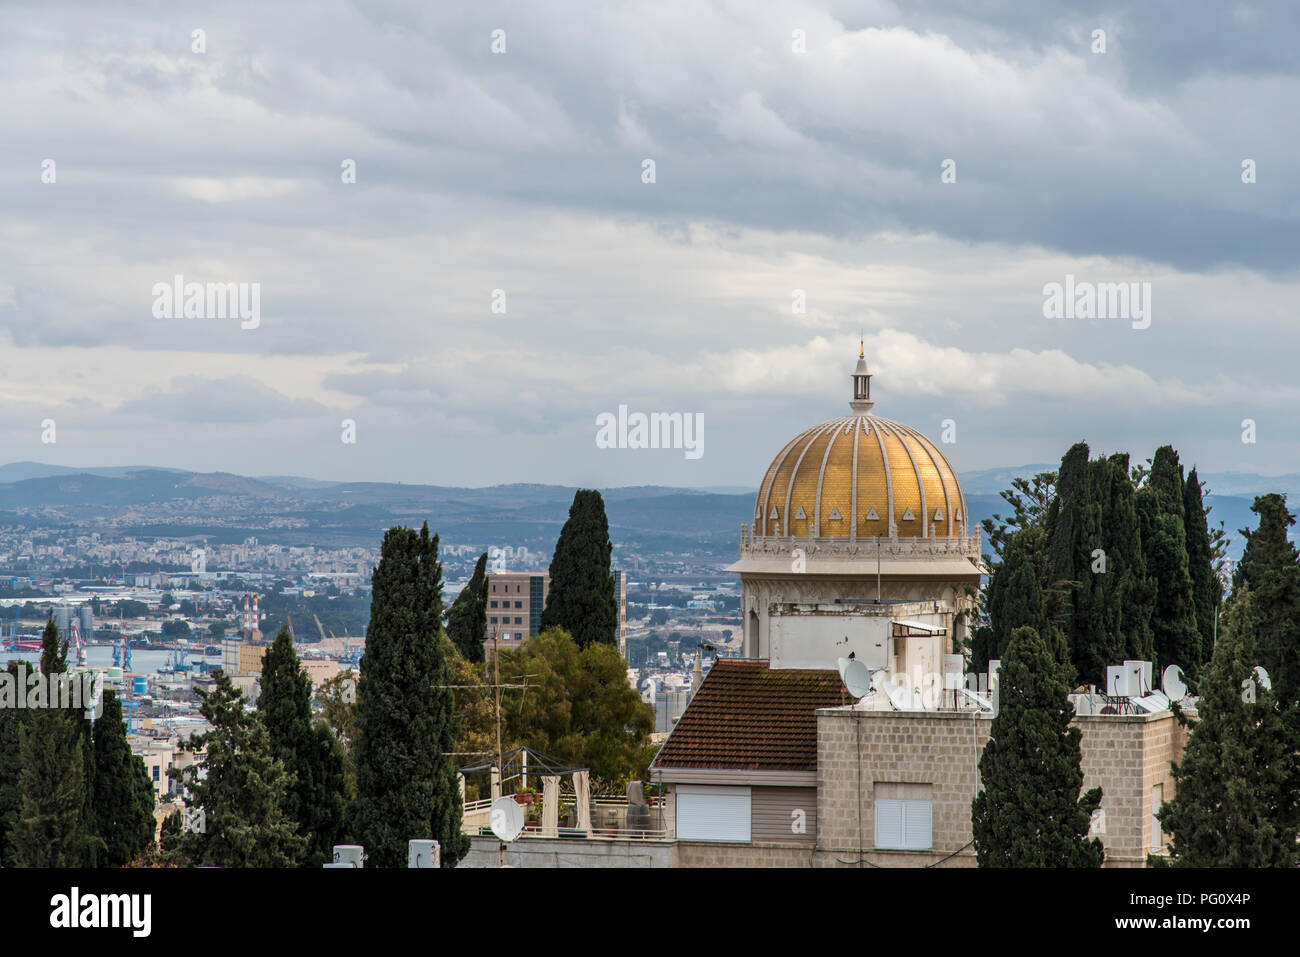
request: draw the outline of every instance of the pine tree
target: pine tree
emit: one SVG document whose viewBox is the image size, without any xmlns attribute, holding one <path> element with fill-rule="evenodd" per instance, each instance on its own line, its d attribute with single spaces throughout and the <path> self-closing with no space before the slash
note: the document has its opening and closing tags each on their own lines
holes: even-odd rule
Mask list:
<svg viewBox="0 0 1300 957">
<path fill-rule="evenodd" d="M 106 845 L 103 863 L 114 868 L 124 866 L 143 852 L 153 840 L 155 827 L 153 790 L 142 759 L 131 752 L 126 736 L 120 701 L 112 690 L 106 690 L 103 695 L 102 713 L 94 723 L 93 740 L 95 761 L 94 804 L 98 834 Z"/>
<path fill-rule="evenodd" d="M 306 842 L 299 863 L 316 867 L 329 860 L 342 827 L 344 810 L 344 761 L 341 746 L 327 730 L 323 740 L 312 722 L 310 678 L 302 668 L 287 628 L 282 628 L 264 658 L 257 710 L 266 728 L 272 754 L 295 776 L 295 783 L 285 790 L 284 815 L 295 822 Z"/>
<path fill-rule="evenodd" d="M 1147 482 L 1137 495 L 1142 540 L 1148 569 L 1156 584 L 1156 600 L 1151 620 L 1156 666 L 1159 670 L 1170 664 L 1177 664 L 1194 679 L 1202 661 L 1201 639 L 1195 615 L 1195 603 L 1186 542 L 1184 481 L 1177 454 L 1170 446 L 1163 446 L 1156 452 Z"/>
<path fill-rule="evenodd" d="M 1297 809 L 1300 805 L 1300 776 L 1292 738 L 1276 708 L 1273 694 L 1258 681 L 1254 672 L 1256 651 L 1252 623 L 1252 605 L 1257 600 L 1243 583 L 1225 609 L 1217 644 L 1201 681 L 1196 720 L 1192 723 L 1181 763 L 1174 767 L 1175 799 L 1164 804 L 1158 815 L 1163 830 L 1171 835 L 1169 864 L 1187 867 L 1295 867 L 1300 861 L 1297 851 Z"/>
<path fill-rule="evenodd" d="M 468 852 L 469 838 L 461 832 L 462 810 L 452 753 L 457 736 L 450 664 L 442 653 L 442 599 L 437 537 L 429 538 L 427 523 L 419 534 L 408 528 L 392 528 L 384 536 L 379 564 L 374 572 L 370 623 L 360 672 L 355 753 L 357 796 L 349 815 L 350 831 L 365 848 L 369 866 L 398 867 L 406 864 L 409 839 L 438 839 L 444 866 L 452 866 Z"/>
<path fill-rule="evenodd" d="M 614 583 L 610 565 L 612 551 L 607 520 L 601 494 L 596 490 L 579 490 L 575 495 L 567 520 L 561 531 L 550 567 L 550 586 L 540 624 L 543 631 L 557 626 L 569 632 L 581 648 L 595 641 L 617 645 L 617 608 Z"/>
<path fill-rule="evenodd" d="M 267 731 L 257 713 L 246 711 L 244 697 L 222 670 L 215 672 L 216 686 L 211 692 L 199 691 L 200 710 L 212 729 L 189 740 L 190 750 L 207 749 L 200 763 L 183 768 L 178 775 L 183 789 L 187 792 L 186 807 L 202 810 L 202 827 L 184 831 L 179 843 L 181 853 L 195 865 L 235 867 L 292 867 L 302 854 L 306 841 L 296 833 L 295 822 L 283 814 L 285 794 L 294 784 L 294 777 L 272 753 Z"/>
<path fill-rule="evenodd" d="M 87 769 L 82 732 L 83 713 L 82 709 L 43 707 L 36 710 L 22 736 L 20 781 L 21 803 L 10 837 L 13 861 L 21 867 L 89 867 L 102 844 L 94 834 L 95 822 L 87 819 Z M 66 672 L 65 655 L 60 648 L 57 628 L 51 617 L 42 636 L 41 670 L 47 682 Z"/>
<path fill-rule="evenodd" d="M 1202 662 L 1212 652 L 1214 641 L 1214 626 L 1221 598 L 1222 585 L 1215 571 L 1213 547 L 1208 522 L 1209 509 L 1203 504 L 1203 488 L 1196 471 L 1193 467 L 1187 478 L 1184 488 L 1184 506 L 1185 538 L 1189 573 L 1192 582 L 1193 602 L 1200 640 Z"/>
<path fill-rule="evenodd" d="M 982 867 L 1100 867 L 1104 855 L 1100 840 L 1087 837 L 1093 811 L 1100 807 L 1101 788 L 1094 788 L 1082 795 L 1081 731 L 1069 723 L 1075 714 L 1061 669 L 1046 642 L 1033 628 L 1022 627 L 1015 630 L 999 671 L 999 709 L 978 766 L 983 787 L 972 803 L 972 826 L 978 864 Z"/>
<path fill-rule="evenodd" d="M 1287 509 L 1285 496 L 1274 493 L 1257 497 L 1251 509 L 1260 517 L 1256 530 L 1241 530 L 1247 544 L 1233 576 L 1233 602 L 1242 587 L 1248 587 L 1253 596 L 1251 621 L 1257 642 L 1259 660 L 1270 676 L 1274 696 L 1286 710 L 1300 707 L 1300 557 L 1286 535 L 1295 518 Z"/>
<path fill-rule="evenodd" d="M 486 566 L 488 557 L 486 552 L 480 555 L 471 578 L 453 604 L 448 617 L 447 633 L 464 659 L 471 663 L 482 663 L 485 659 L 487 588 Z"/>
</svg>

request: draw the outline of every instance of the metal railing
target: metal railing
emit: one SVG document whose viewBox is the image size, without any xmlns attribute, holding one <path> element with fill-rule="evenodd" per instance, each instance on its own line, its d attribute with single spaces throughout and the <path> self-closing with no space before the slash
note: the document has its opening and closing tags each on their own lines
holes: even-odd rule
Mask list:
<svg viewBox="0 0 1300 957">
<path fill-rule="evenodd" d="M 626 826 L 628 802 L 625 796 L 595 799 L 591 803 L 591 830 L 587 831 L 561 824 L 550 834 L 544 832 L 539 821 L 528 821 L 520 838 L 652 841 L 669 840 L 670 832 L 666 827 L 630 828 Z M 492 799 L 467 802 L 463 811 L 462 832 L 473 835 L 491 834 L 488 818 Z M 662 798 L 650 798 L 646 800 L 650 808 L 652 822 L 657 824 L 660 820 Z M 566 803 L 573 804 L 570 796 Z"/>
</svg>

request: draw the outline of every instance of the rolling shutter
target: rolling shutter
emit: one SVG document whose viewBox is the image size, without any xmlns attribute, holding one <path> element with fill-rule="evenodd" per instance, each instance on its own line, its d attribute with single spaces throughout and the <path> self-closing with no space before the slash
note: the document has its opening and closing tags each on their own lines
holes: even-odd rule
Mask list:
<svg viewBox="0 0 1300 957">
<path fill-rule="evenodd" d="M 689 841 L 719 841 L 749 843 L 751 839 L 751 792 L 749 787 L 677 785 L 676 793 L 677 839 Z"/>
</svg>

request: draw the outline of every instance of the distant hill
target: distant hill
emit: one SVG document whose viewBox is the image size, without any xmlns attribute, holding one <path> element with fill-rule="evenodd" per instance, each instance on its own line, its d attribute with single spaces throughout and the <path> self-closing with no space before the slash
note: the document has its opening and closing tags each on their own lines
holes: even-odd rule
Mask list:
<svg viewBox="0 0 1300 957">
<path fill-rule="evenodd" d="M 167 468 L 140 467 L 72 468 L 23 462 L 0 466 L 0 520 L 8 524 L 31 524 L 13 513 L 13 509 L 52 506 L 128 508 L 222 496 L 244 500 L 259 512 L 293 517 L 293 531 L 277 532 L 277 539 L 296 545 L 320 541 L 371 543 L 383 529 L 399 523 L 417 525 L 426 519 L 448 541 L 510 541 L 549 554 L 573 499 L 575 487 L 523 483 L 476 488 L 381 482 L 328 482 L 289 476 L 246 477 L 227 473 L 197 473 Z M 751 521 L 756 490 L 733 486 L 710 489 L 635 486 L 603 489 L 613 539 L 622 546 L 664 552 L 730 557 L 738 548 L 740 523 Z M 1300 504 L 1300 475 L 1267 477 L 1245 473 L 1205 474 L 1211 493 L 1207 498 L 1214 526 L 1222 520 L 1231 540 L 1230 555 L 1238 557 L 1244 544 L 1237 530 L 1255 524 L 1250 508 L 1255 495 L 1274 490 L 1291 493 L 1293 504 Z M 1033 464 L 963 473 L 961 479 L 973 523 L 1007 511 L 998 493 L 1016 478 L 1054 469 L 1051 465 Z M 177 536 L 207 535 L 215 541 L 238 540 L 249 532 L 233 524 L 174 527 Z"/>
</svg>

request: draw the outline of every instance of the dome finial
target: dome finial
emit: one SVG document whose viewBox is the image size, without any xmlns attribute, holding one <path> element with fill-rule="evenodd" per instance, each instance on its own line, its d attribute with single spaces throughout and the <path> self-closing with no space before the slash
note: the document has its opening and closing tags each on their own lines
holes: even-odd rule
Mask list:
<svg viewBox="0 0 1300 957">
<path fill-rule="evenodd" d="M 870 385 L 871 375 L 865 360 L 864 337 L 860 342 L 860 354 L 855 370 L 852 375 L 853 385 L 853 396 L 850 406 L 855 412 L 864 413 L 870 410 L 874 404 L 870 397 Z"/>
</svg>

